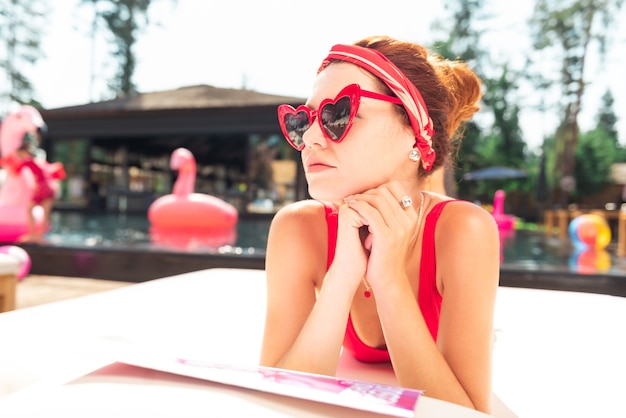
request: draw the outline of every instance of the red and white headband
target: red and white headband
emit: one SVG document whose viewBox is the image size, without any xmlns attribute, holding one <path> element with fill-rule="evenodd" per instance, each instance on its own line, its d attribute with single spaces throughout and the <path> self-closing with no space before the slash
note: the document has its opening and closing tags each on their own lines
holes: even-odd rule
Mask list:
<svg viewBox="0 0 626 418">
<path fill-rule="evenodd" d="M 434 133 L 433 124 L 420 92 L 410 80 L 403 74 L 401 70 L 379 51 L 355 45 L 343 45 L 339 44 L 332 47 L 329 54 L 323 62 L 319 71 L 326 67 L 331 60 L 339 60 L 349 62 L 365 69 L 381 79 L 401 101 L 409 117 L 411 125 L 416 135 L 416 145 L 421 155 L 422 164 L 425 170 L 430 170 L 435 160 L 436 154 L 432 146 L 432 137 Z"/>
</svg>

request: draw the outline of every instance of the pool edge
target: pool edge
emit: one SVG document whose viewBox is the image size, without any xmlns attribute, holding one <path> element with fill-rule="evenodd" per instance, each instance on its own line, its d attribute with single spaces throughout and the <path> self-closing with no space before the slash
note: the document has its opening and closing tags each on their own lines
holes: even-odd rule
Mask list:
<svg viewBox="0 0 626 418">
<path fill-rule="evenodd" d="M 256 250 L 252 253 L 208 253 L 169 251 L 165 249 L 126 248 L 122 247 L 73 247 L 25 244 L 21 246 L 29 253 L 32 264 L 30 274 L 101 279 L 134 282 L 143 282 L 163 277 L 211 268 L 228 268 L 265 269 L 265 252 Z M 515 287 L 595 293 L 626 297 L 626 275 L 608 274 L 581 274 L 570 271 L 566 268 L 548 268 L 521 266 L 509 262 L 501 265 L 500 285 L 506 287 Z"/>
</svg>

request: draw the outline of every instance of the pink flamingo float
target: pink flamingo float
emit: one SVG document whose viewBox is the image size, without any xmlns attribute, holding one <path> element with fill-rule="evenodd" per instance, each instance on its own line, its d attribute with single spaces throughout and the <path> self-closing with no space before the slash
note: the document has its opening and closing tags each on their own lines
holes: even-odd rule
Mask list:
<svg viewBox="0 0 626 418">
<path fill-rule="evenodd" d="M 492 215 L 497 223 L 498 227 L 501 232 L 508 232 L 514 230 L 515 221 L 515 217 L 504 213 L 504 202 L 506 193 L 502 190 L 497 190 L 494 195 Z"/>
<path fill-rule="evenodd" d="M 494 218 L 498 227 L 500 239 L 500 261 L 504 261 L 504 247 L 507 241 L 515 236 L 515 217 L 504 213 L 504 208 L 505 192 L 502 190 L 497 190 L 494 195 L 492 215 Z"/>
<path fill-rule="evenodd" d="M 173 187 L 172 193 L 158 198 L 150 206 L 148 212 L 148 219 L 151 225 L 150 229 L 151 241 L 183 248 L 198 247 L 202 246 L 217 247 L 225 245 L 234 245 L 236 238 L 236 226 L 238 219 L 238 211 L 234 206 L 214 196 L 194 192 L 196 175 L 196 163 L 193 154 L 185 148 L 178 148 L 172 154 L 170 160 L 170 168 L 179 172 L 178 177 Z"/>
<path fill-rule="evenodd" d="M 22 236 L 28 233 L 28 210 L 34 188 L 35 180 L 30 170 L 23 170 L 18 173 L 14 173 L 10 170 L 5 170 L 5 179 L 0 188 L 0 242 L 15 242 Z M 7 115 L 0 124 L 0 167 L 7 166 L 17 158 L 16 153 L 26 134 L 36 135 L 38 131 L 43 130 L 46 126 L 38 110 L 31 106 L 23 105 L 16 111 Z M 62 163 L 53 163 L 37 160 L 37 164 L 52 178 L 64 178 L 64 171 Z M 41 229 L 43 222 L 43 211 L 41 207 L 35 206 L 32 210 L 36 228 Z M 53 181 L 52 186 L 58 189 L 58 181 Z"/>
</svg>

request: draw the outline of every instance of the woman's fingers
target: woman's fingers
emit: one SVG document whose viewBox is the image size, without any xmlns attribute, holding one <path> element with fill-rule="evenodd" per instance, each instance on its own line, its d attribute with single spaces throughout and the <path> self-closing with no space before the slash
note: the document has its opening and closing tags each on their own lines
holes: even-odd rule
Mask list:
<svg viewBox="0 0 626 418">
<path fill-rule="evenodd" d="M 416 208 L 412 205 L 406 208 L 402 208 L 401 201 L 402 197 L 408 195 L 399 183 L 395 182 L 394 183 L 386 184 L 351 197 L 350 206 L 364 218 L 364 223 L 370 225 L 374 231 L 383 228 L 398 228 L 403 231 L 411 227 L 415 222 L 417 217 Z"/>
</svg>

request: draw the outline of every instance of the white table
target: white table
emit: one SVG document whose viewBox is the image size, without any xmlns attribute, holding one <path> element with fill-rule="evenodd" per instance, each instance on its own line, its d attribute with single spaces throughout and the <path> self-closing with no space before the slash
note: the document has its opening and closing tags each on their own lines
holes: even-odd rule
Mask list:
<svg viewBox="0 0 626 418">
<path fill-rule="evenodd" d="M 84 417 L 112 416 L 121 417 L 152 416 L 211 416 L 217 411 L 227 411 L 227 416 L 257 415 L 270 416 L 381 416 L 351 409 L 289 398 L 187 378 L 116 363 L 116 346 L 145 347 L 145 352 L 175 352 L 179 356 L 237 365 L 257 365 L 264 322 L 265 296 L 264 272 L 256 270 L 212 269 L 152 281 L 83 297 L 0 314 L 0 393 L 7 395 L 0 402 L 0 416 L 21 417 L 43 416 Z M 421 396 L 417 408 L 418 417 L 438 416 L 481 417 L 487 416 L 455 405 Z M 344 364 L 344 377 L 369 375 L 359 370 L 353 370 L 350 362 Z M 389 370 L 374 370 L 371 376 L 389 377 Z"/>
<path fill-rule="evenodd" d="M 376 413 L 251 390 L 174 375 L 148 369 L 143 369 L 118 363 L 113 364 L 63 385 L 22 390 L 0 401 L 0 413 L 2 417 L 21 418 L 45 417 L 80 418 L 114 417 L 119 418 L 156 417 L 240 417 L 244 416 L 263 417 L 312 417 L 363 418 L 384 416 Z M 487 418 L 485 414 L 423 396 L 418 401 L 414 417 Z"/>
<path fill-rule="evenodd" d="M 203 416 L 203 405 L 222 405 L 235 413 L 240 406 L 285 416 L 332 416 L 332 411 L 347 417 L 345 408 L 312 406 L 307 402 L 175 376 L 114 364 L 116 353 L 105 349 L 113 343 L 144 345 L 147 353 L 156 349 L 229 364 L 256 365 L 263 331 L 265 300 L 264 272 L 259 270 L 213 269 L 165 278 L 78 298 L 0 314 L 0 399 L 0 416 L 38 416 L 37 411 L 62 411 L 64 416 L 124 416 L 124 412 L 138 416 L 167 416 L 175 396 L 177 410 L 190 412 L 179 416 Z M 496 339 L 494 349 L 494 391 L 521 418 L 563 416 L 623 416 L 624 407 L 622 382 L 625 375 L 626 342 L 618 318 L 626 318 L 626 299 L 607 296 L 528 289 L 499 288 L 496 312 Z M 396 384 L 390 367 L 368 367 L 345 356 L 340 363 L 339 376 L 388 384 Z M 423 396 L 418 402 L 418 417 L 438 416 L 445 411 L 447 416 L 485 416 L 473 411 Z M 508 411 L 496 404 L 496 416 L 506 417 Z M 5 415 L 2 408 L 11 408 L 23 415 Z M 131 410 L 124 403 L 131 402 Z"/>
<path fill-rule="evenodd" d="M 574 292 L 515 288 L 500 288 L 497 296 L 495 322 L 494 369 L 494 391 L 520 418 L 583 417 L 622 418 L 626 415 L 626 298 L 614 296 Z"/>
</svg>

